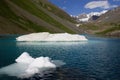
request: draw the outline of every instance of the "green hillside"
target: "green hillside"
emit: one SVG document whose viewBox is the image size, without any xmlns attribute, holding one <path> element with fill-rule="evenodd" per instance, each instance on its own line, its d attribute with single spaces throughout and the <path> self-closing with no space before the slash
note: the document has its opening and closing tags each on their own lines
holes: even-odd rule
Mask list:
<svg viewBox="0 0 120 80">
<path fill-rule="evenodd" d="M 80 33 L 80 30 L 72 23 L 76 22 L 65 12 L 49 2 L 50 1 L 44 0 L 1 0 L 0 3 L 0 34 L 22 34 L 34 32 L 49 32 L 53 33 L 60 32 L 77 33 Z"/>
</svg>

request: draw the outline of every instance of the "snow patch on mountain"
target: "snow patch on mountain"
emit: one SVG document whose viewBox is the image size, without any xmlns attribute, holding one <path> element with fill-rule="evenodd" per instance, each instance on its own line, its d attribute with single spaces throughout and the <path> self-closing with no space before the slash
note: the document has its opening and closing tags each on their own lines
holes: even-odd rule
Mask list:
<svg viewBox="0 0 120 80">
<path fill-rule="evenodd" d="M 106 13 L 108 10 L 104 10 L 100 12 L 93 12 L 86 14 L 84 13 L 77 16 L 73 16 L 77 19 L 78 22 L 88 22 L 90 18 L 92 18 L 94 16 L 101 16 L 101 15 Z"/>
</svg>

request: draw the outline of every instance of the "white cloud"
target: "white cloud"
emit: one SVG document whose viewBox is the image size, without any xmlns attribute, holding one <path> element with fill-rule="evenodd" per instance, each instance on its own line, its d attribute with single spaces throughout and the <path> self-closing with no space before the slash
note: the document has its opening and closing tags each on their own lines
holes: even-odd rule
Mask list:
<svg viewBox="0 0 120 80">
<path fill-rule="evenodd" d="M 102 1 L 92 1 L 86 4 L 85 7 L 86 8 L 92 9 L 97 8 L 101 8 L 106 9 L 110 8 L 117 7 L 117 5 L 110 5 L 110 3 L 106 0 Z"/>
</svg>

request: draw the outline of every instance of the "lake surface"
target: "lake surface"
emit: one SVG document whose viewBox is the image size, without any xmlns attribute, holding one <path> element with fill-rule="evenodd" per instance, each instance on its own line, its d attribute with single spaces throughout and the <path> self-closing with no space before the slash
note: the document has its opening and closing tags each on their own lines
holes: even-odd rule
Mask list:
<svg viewBox="0 0 120 80">
<path fill-rule="evenodd" d="M 0 38 L 0 68 L 7 66 L 13 63 L 15 63 L 15 59 L 24 52 L 27 52 L 33 57 L 47 56 L 53 59 L 54 60 L 60 60 L 66 63 L 66 64 L 62 66 L 57 68 L 52 72 L 43 76 L 43 77 L 38 76 L 37 74 L 32 77 L 28 79 L 21 79 L 16 77 L 12 77 L 7 75 L 0 75 L 0 80 L 120 80 L 120 39 L 109 38 L 91 37 L 88 36 L 89 41 L 77 42 L 18 42 L 16 41 L 14 36 L 10 36 L 8 37 L 4 37 Z"/>
</svg>

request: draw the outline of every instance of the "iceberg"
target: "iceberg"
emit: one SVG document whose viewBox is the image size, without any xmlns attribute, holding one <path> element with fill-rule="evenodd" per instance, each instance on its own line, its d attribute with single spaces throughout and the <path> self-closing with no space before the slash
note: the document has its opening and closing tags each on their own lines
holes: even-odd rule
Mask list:
<svg viewBox="0 0 120 80">
<path fill-rule="evenodd" d="M 26 52 L 22 53 L 15 61 L 18 63 L 28 63 L 28 64 L 34 61 L 34 58 L 33 58 Z"/>
<path fill-rule="evenodd" d="M 1 68 L 0 69 L 0 75 L 4 75 L 3 74 L 11 76 L 15 76 L 19 78 L 28 78 L 34 76 L 35 74 L 39 74 L 39 76 L 43 76 L 45 71 L 49 70 L 53 70 L 57 67 L 64 65 L 65 63 L 59 60 L 52 60 L 48 57 L 40 57 L 34 58 L 29 55 L 29 53 L 25 52 L 23 53 L 15 60 L 17 62 L 15 63 L 14 63 L 5 67 Z"/>
<path fill-rule="evenodd" d="M 87 38 L 85 36 L 77 34 L 61 33 L 59 33 L 51 34 L 47 32 L 43 32 L 39 33 L 33 33 L 25 35 L 20 36 L 15 39 L 18 41 L 87 41 Z"/>
</svg>

